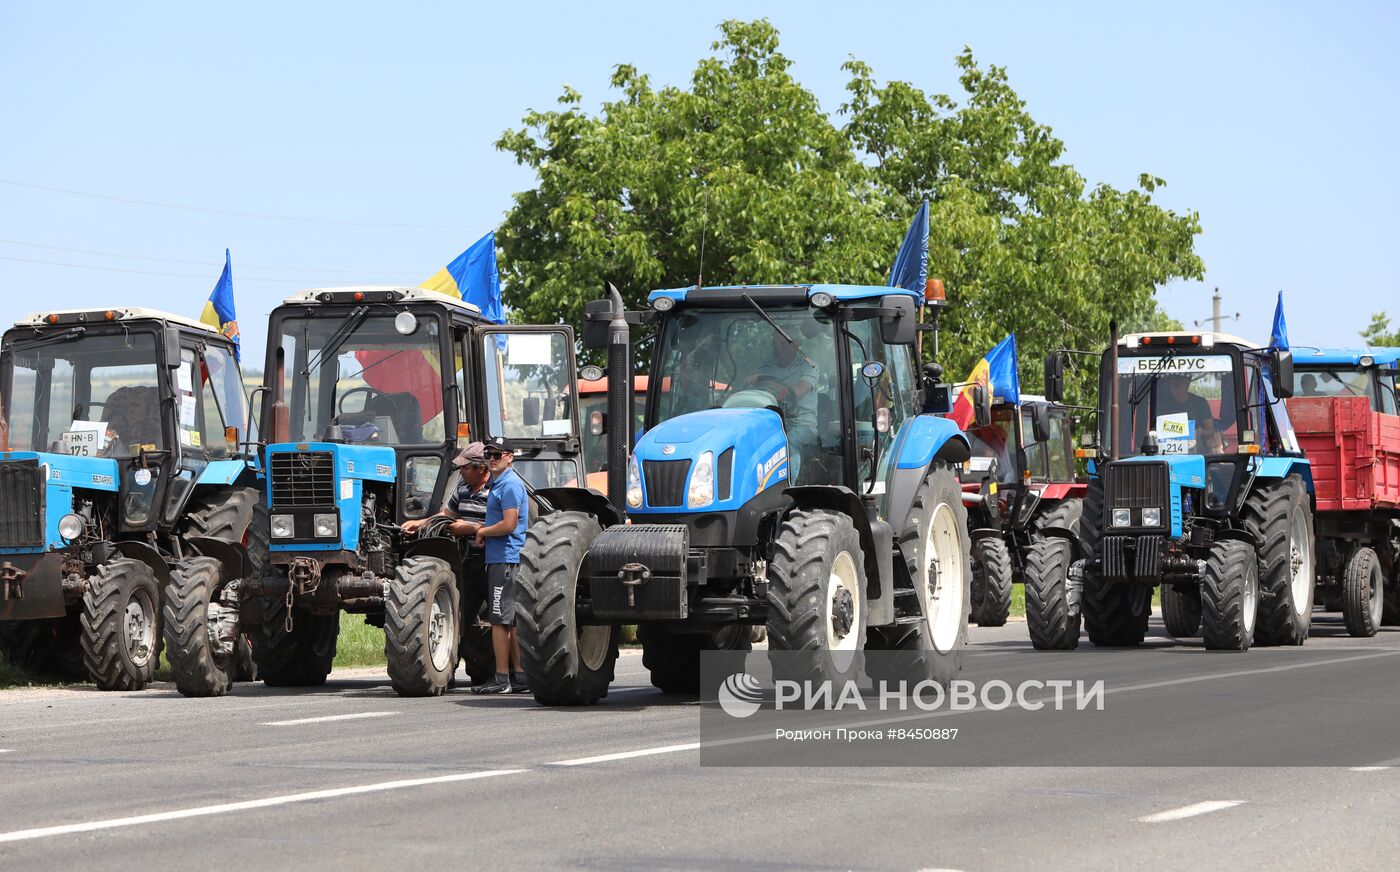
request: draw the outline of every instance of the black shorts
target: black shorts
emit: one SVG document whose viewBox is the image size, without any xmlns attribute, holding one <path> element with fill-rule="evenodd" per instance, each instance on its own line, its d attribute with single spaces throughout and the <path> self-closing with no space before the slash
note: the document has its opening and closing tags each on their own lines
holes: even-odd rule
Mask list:
<svg viewBox="0 0 1400 872">
<path fill-rule="evenodd" d="M 513 626 L 515 619 L 515 575 L 518 564 L 495 563 L 487 565 L 487 586 L 490 624 L 498 625 Z"/>
</svg>

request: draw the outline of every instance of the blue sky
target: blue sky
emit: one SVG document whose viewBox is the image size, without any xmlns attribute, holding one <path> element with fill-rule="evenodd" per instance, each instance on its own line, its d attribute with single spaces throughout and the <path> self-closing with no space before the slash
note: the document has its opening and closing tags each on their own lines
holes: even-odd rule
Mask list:
<svg viewBox="0 0 1400 872">
<path fill-rule="evenodd" d="M 368 281 L 418 284 L 495 224 L 532 178 L 491 144 L 529 108 L 549 108 L 567 82 L 593 107 L 605 98 L 612 65 L 632 62 L 660 83 L 684 84 L 725 18 L 770 17 L 799 78 L 834 113 L 844 97 L 841 63 L 852 54 L 872 64 L 878 77 L 910 80 L 927 91 L 957 94 L 954 55 L 969 44 L 981 62 L 1003 65 L 1033 114 L 1068 144 L 1068 159 L 1091 181 L 1128 187 L 1144 170 L 1167 179 L 1159 203 L 1201 215 L 1206 279 L 1160 289 L 1164 308 L 1188 324 L 1209 314 L 1211 289 L 1220 286 L 1233 331 L 1267 338 L 1275 291 L 1284 289 L 1294 344 L 1351 344 L 1374 310 L 1400 312 L 1393 258 L 1400 237 L 1399 182 L 1391 159 L 1400 136 L 1400 10 L 1380 4 L 1175 3 L 1169 9 L 1122 3 L 889 4 L 755 3 L 470 4 L 260 3 L 192 4 L 9 4 L 0 21 L 0 323 L 45 306 L 147 305 L 197 315 L 220 272 L 225 247 L 232 248 L 238 312 L 252 361 L 260 359 L 267 312 L 299 287 Z M 44 188 L 104 194 L 101 200 Z"/>
</svg>

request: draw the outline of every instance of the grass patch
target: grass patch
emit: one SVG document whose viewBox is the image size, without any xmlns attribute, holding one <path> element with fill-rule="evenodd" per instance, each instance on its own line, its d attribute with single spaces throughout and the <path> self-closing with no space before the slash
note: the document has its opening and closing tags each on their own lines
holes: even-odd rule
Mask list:
<svg viewBox="0 0 1400 872">
<path fill-rule="evenodd" d="M 337 641 L 337 651 L 332 668 L 345 668 L 375 666 L 385 665 L 384 647 L 385 641 L 383 629 L 366 624 L 363 615 L 340 612 L 339 617 L 339 635 Z"/>
</svg>

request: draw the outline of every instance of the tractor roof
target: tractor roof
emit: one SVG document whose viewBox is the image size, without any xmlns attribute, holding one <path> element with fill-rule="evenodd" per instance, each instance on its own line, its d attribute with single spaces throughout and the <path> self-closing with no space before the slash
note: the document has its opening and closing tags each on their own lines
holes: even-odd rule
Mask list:
<svg viewBox="0 0 1400 872">
<path fill-rule="evenodd" d="M 1303 346 L 1296 346 L 1292 348 L 1295 366 L 1361 367 L 1361 357 L 1370 357 L 1372 364 L 1393 365 L 1400 361 L 1400 347 L 1350 348 L 1319 348 Z"/>
<path fill-rule="evenodd" d="M 365 285 L 307 289 L 298 292 L 285 300 L 285 304 L 329 302 L 356 302 L 355 294 L 382 299 L 391 298 L 395 302 L 427 302 L 459 308 L 480 317 L 480 310 L 478 306 L 451 295 L 422 288 L 388 285 Z"/>
<path fill-rule="evenodd" d="M 1219 344 L 1228 344 L 1250 349 L 1263 347 L 1242 337 L 1224 333 L 1174 331 L 1146 332 L 1126 334 L 1120 337 L 1119 344 L 1134 347 L 1142 345 L 1143 338 L 1150 338 L 1154 347 L 1158 344 L 1155 340 L 1177 339 L 1198 340 L 1191 345 L 1204 349 Z"/>
<path fill-rule="evenodd" d="M 31 313 L 14 323 L 18 327 L 42 327 L 60 323 L 69 326 L 78 321 L 98 324 L 115 321 L 126 322 L 144 320 L 167 322 L 191 329 L 222 336 L 219 330 L 194 318 L 162 311 L 138 307 L 117 307 L 109 309 L 57 309 Z M 56 316 L 58 320 L 52 322 L 47 320 Z M 85 318 L 76 318 L 72 316 L 88 316 Z"/>
<path fill-rule="evenodd" d="M 756 300 L 763 302 L 763 294 L 802 291 L 809 298 L 816 293 L 827 293 L 837 302 L 848 302 L 876 298 L 893 294 L 909 295 L 921 303 L 924 299 L 922 294 L 899 287 L 832 284 L 769 284 L 761 285 L 690 286 L 682 288 L 653 290 L 648 297 L 649 304 L 662 297 L 668 297 L 684 303 L 691 294 L 701 298 L 710 293 L 731 296 L 738 292 L 753 291 Z"/>
</svg>

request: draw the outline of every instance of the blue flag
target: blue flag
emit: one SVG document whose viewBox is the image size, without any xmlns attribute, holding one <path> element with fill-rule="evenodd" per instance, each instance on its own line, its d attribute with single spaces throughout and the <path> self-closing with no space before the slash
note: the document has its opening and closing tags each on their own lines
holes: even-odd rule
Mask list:
<svg viewBox="0 0 1400 872">
<path fill-rule="evenodd" d="M 985 357 L 988 368 L 989 393 L 994 403 L 1019 403 L 1019 369 L 1016 339 L 1014 332 L 993 348 Z"/>
<path fill-rule="evenodd" d="M 927 279 L 928 263 L 929 206 L 926 200 L 918 211 L 902 243 L 898 254 L 890 270 L 887 286 L 904 288 L 923 296 Z"/>
<path fill-rule="evenodd" d="M 1279 291 L 1273 322 L 1270 347 L 1277 350 L 1289 350 L 1289 344 L 1283 304 L 1282 291 Z"/>
<path fill-rule="evenodd" d="M 477 306 L 487 320 L 498 324 L 505 323 L 493 230 L 476 242 L 454 260 L 423 283 L 420 287 L 456 296 Z"/>
<path fill-rule="evenodd" d="M 234 301 L 231 273 L 231 256 L 226 248 L 226 262 L 222 273 L 201 315 L 201 322 L 217 329 L 233 342 L 235 359 L 241 362 L 241 342 Z"/>
</svg>

